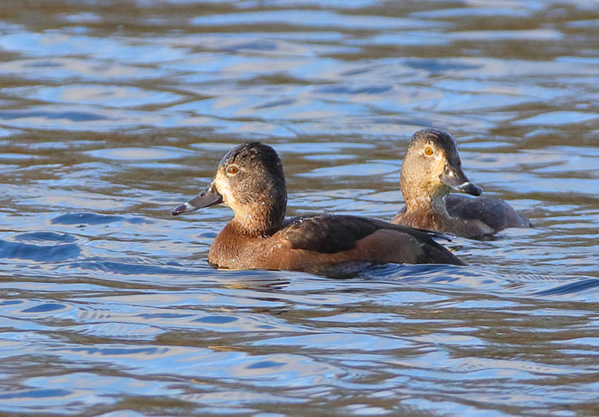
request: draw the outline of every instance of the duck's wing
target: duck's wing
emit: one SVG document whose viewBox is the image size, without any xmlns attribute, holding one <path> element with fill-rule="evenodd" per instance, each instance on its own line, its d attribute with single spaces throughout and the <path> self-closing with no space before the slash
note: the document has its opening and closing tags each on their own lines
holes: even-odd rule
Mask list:
<svg viewBox="0 0 599 417">
<path fill-rule="evenodd" d="M 290 219 L 277 234 L 288 242 L 291 250 L 309 251 L 315 254 L 327 255 L 327 259 L 344 261 L 362 261 L 376 263 L 418 263 L 463 264 L 456 256 L 435 241 L 433 237 L 443 237 L 441 234 L 419 230 L 365 217 L 337 215 L 322 215 Z"/>
<path fill-rule="evenodd" d="M 502 230 L 509 227 L 531 227 L 530 221 L 515 210 L 505 201 L 498 199 L 478 197 L 479 198 L 472 198 L 460 195 L 450 194 L 446 201 L 446 206 L 448 211 L 451 216 L 470 220 L 479 220 L 487 225 L 495 231 Z"/>
</svg>

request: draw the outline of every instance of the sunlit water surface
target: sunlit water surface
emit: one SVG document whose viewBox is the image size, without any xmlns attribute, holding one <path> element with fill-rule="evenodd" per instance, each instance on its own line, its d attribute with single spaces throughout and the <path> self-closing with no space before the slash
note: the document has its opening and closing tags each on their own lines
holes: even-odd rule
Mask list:
<svg viewBox="0 0 599 417">
<path fill-rule="evenodd" d="M 599 414 L 599 274 L 597 248 L 599 221 L 599 10 L 593 1 L 326 1 L 322 0 L 218 1 L 27 2 L 3 0 L 0 21 L 0 202 L 0 414 L 116 416 L 228 415 L 274 417 L 291 415 L 422 416 L 594 416 Z M 173 219 L 168 209 L 192 196 L 206 184 L 223 153 L 242 140 L 261 140 L 276 147 L 284 161 L 290 197 L 289 216 L 316 212 L 349 213 L 391 219 L 403 202 L 397 183 L 402 159 L 410 134 L 429 125 L 446 129 L 457 139 L 467 174 L 490 195 L 505 199 L 533 220 L 535 229 L 510 229 L 485 242 L 457 239 L 448 244 L 469 267 L 384 266 L 352 279 L 336 280 L 301 273 L 211 270 L 206 260 L 209 244 L 232 215 L 224 206 Z"/>
</svg>

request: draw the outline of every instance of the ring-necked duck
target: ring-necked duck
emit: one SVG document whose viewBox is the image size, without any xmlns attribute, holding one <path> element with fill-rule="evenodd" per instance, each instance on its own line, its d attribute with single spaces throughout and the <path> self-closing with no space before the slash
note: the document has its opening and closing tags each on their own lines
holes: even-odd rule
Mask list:
<svg viewBox="0 0 599 417">
<path fill-rule="evenodd" d="M 215 238 L 210 248 L 208 258 L 209 263 L 218 268 L 245 269 L 294 270 L 328 275 L 342 273 L 346 270 L 356 271 L 370 264 L 401 263 L 430 263 L 464 265 L 455 255 L 433 240 L 435 234 L 364 217 L 344 215 L 320 215 L 293 218 L 285 220 L 287 193 L 282 164 L 273 148 L 258 142 L 247 142 L 236 147 L 227 153 L 220 162 L 212 182 L 196 197 L 172 210 L 173 215 L 189 212 L 223 202 L 234 210 L 234 217 Z"/>
<path fill-rule="evenodd" d="M 488 198 L 473 198 L 460 195 L 450 195 L 451 190 L 478 196 L 482 193 L 482 189 L 467 178 L 462 169 L 461 162 L 455 141 L 448 133 L 435 129 L 423 129 L 414 134 L 408 147 L 401 170 L 400 185 L 406 205 L 390 222 L 417 228 L 442 232 L 469 238 L 479 238 L 509 227 L 530 227 L 530 221 L 522 216 L 503 200 Z"/>
</svg>

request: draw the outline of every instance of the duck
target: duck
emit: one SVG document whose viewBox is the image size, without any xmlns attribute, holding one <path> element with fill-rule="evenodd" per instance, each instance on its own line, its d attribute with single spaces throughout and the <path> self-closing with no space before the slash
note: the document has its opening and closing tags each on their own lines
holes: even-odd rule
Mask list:
<svg viewBox="0 0 599 417">
<path fill-rule="evenodd" d="M 233 209 L 233 218 L 214 239 L 208 252 L 208 263 L 215 268 L 243 270 L 253 269 L 298 271 L 333 276 L 357 273 L 371 265 L 389 264 L 440 264 L 465 265 L 460 259 L 435 240 L 440 234 L 415 229 L 371 218 L 349 215 L 319 214 L 286 219 L 287 191 L 282 163 L 276 151 L 271 147 L 260 142 L 245 142 L 228 151 L 219 163 L 212 181 L 195 197 L 171 210 L 172 215 L 179 215 L 222 203 Z"/>
<path fill-rule="evenodd" d="M 482 193 L 482 188 L 468 179 L 463 170 L 455 139 L 444 130 L 430 128 L 417 131 L 411 138 L 403 163 L 400 176 L 400 187 L 406 204 L 390 222 L 394 224 L 451 234 L 462 237 L 474 239 L 482 239 L 510 227 L 526 228 L 531 226 L 531 222 L 502 199 L 479 197 Z M 473 197 L 451 194 L 451 191 L 472 195 Z"/>
</svg>

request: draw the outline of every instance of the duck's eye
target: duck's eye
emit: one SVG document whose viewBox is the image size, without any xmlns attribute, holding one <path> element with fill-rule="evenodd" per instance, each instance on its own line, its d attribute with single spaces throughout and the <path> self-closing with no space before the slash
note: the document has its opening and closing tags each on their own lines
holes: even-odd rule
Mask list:
<svg viewBox="0 0 599 417">
<path fill-rule="evenodd" d="M 424 150 L 424 154 L 427 156 L 431 156 L 434 152 L 433 147 L 429 145 L 430 146 L 426 146 Z"/>
<path fill-rule="evenodd" d="M 239 170 L 238 166 L 234 165 L 232 165 L 227 168 L 227 173 L 231 175 L 234 175 L 238 173 L 239 171 Z"/>
</svg>

